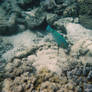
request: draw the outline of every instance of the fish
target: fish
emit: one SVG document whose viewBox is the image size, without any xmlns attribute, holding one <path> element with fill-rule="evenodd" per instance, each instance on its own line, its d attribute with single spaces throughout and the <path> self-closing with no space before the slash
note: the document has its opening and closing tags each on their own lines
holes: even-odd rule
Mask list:
<svg viewBox="0 0 92 92">
<path fill-rule="evenodd" d="M 49 25 L 47 25 L 46 30 L 46 31 L 51 32 L 52 35 L 58 46 L 59 47 L 63 47 L 61 48 L 67 49 L 69 45 L 65 38 L 62 36 L 64 35 L 62 35 L 55 30 Z"/>
</svg>

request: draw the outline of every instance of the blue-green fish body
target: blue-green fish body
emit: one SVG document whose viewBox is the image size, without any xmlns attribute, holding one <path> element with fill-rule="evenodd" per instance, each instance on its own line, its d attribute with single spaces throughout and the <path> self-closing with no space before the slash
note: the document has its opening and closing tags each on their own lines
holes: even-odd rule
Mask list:
<svg viewBox="0 0 92 92">
<path fill-rule="evenodd" d="M 53 36 L 59 47 L 60 46 L 64 48 L 68 48 L 68 44 L 65 38 L 55 30 L 48 25 L 46 28 L 47 31 L 52 33 Z"/>
</svg>

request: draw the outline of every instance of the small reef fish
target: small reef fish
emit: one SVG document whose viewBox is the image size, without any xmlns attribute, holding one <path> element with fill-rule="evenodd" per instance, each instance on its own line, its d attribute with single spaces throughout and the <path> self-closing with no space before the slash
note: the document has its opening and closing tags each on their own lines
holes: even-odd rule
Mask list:
<svg viewBox="0 0 92 92">
<path fill-rule="evenodd" d="M 55 30 L 49 25 L 46 27 L 46 31 L 51 32 L 53 37 L 55 40 L 59 48 L 60 47 L 67 49 L 69 44 L 68 43 L 64 37 L 59 33 Z"/>
</svg>

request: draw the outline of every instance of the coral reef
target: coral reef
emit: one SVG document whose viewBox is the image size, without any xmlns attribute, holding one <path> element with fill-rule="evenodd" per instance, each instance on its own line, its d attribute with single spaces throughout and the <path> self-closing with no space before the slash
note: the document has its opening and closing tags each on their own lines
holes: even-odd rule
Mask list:
<svg viewBox="0 0 92 92">
<path fill-rule="evenodd" d="M 0 3 L 0 92 L 92 92 L 92 25 L 92 0 L 1 0 Z M 65 49 L 62 48 L 61 43 L 64 40 L 68 43 L 68 47 L 64 44 L 67 48 Z M 49 24 L 53 31 L 47 31 L 46 28 Z M 60 37 L 61 35 L 65 38 L 63 40 L 61 37 L 59 40 L 58 36 Z M 57 35 L 57 40 L 55 39 L 56 35 L 55 32 L 59 34 L 60 35 Z M 58 42 L 59 41 L 58 45 L 56 42 Z M 59 48 L 58 46 L 59 43 Z"/>
<path fill-rule="evenodd" d="M 80 22 L 83 26 L 87 28 L 92 29 L 92 22 L 91 24 L 92 20 L 91 22 L 92 18 L 92 1 L 90 0 L 85 1 L 87 0 L 78 0 L 79 8 L 79 16 L 80 14 L 79 18 Z"/>
<path fill-rule="evenodd" d="M 89 85 L 92 86 L 91 84 L 92 82 L 91 80 L 92 76 L 92 63 L 84 59 L 83 56 L 81 57 L 78 52 L 83 53 L 85 53 L 87 58 L 89 58 L 90 55 L 90 61 L 91 60 L 90 51 L 91 53 L 91 49 L 89 48 L 91 44 L 92 43 L 90 39 L 89 40 L 85 39 L 83 40 L 78 42 L 73 46 L 71 51 L 70 53 L 71 55 L 69 56 L 68 57 L 62 49 L 59 50 L 59 54 L 57 54 L 57 50 L 58 51 L 55 45 L 55 44 L 50 45 L 49 43 L 47 44 L 40 44 L 38 49 L 37 52 L 34 52 L 34 54 L 30 54 L 25 53 L 25 56 L 23 52 L 22 51 L 18 58 L 16 56 L 9 62 L 7 64 L 5 68 L 5 73 L 6 77 L 3 84 L 3 91 L 6 92 L 23 92 L 21 91 L 28 92 L 39 92 L 43 91 L 50 92 L 63 92 L 61 91 L 68 92 L 77 92 L 82 91 L 82 92 L 87 90 L 87 87 L 90 91 Z M 88 46 L 89 49 L 87 53 L 83 51 L 83 48 L 88 45 Z M 82 41 L 87 41 L 84 43 L 86 44 L 82 45 L 84 42 Z M 77 46 L 81 46 L 80 47 L 77 48 Z M 21 55 L 24 55 L 22 58 Z M 76 45 L 76 49 L 74 49 L 75 47 Z M 83 47 L 82 49 L 81 44 Z M 86 50 L 85 48 L 84 50 Z M 35 54 L 36 53 L 36 56 Z"/>
</svg>

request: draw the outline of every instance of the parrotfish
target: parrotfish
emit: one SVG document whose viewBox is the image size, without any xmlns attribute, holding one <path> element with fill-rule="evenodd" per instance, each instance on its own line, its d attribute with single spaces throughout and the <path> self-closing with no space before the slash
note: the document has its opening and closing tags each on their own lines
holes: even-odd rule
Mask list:
<svg viewBox="0 0 92 92">
<path fill-rule="evenodd" d="M 64 35 L 62 35 L 55 30 L 49 25 L 46 27 L 46 31 L 51 32 L 52 35 L 58 46 L 58 47 L 62 47 L 63 48 L 68 49 L 68 45 L 69 45 L 65 38 L 62 36 Z"/>
</svg>

